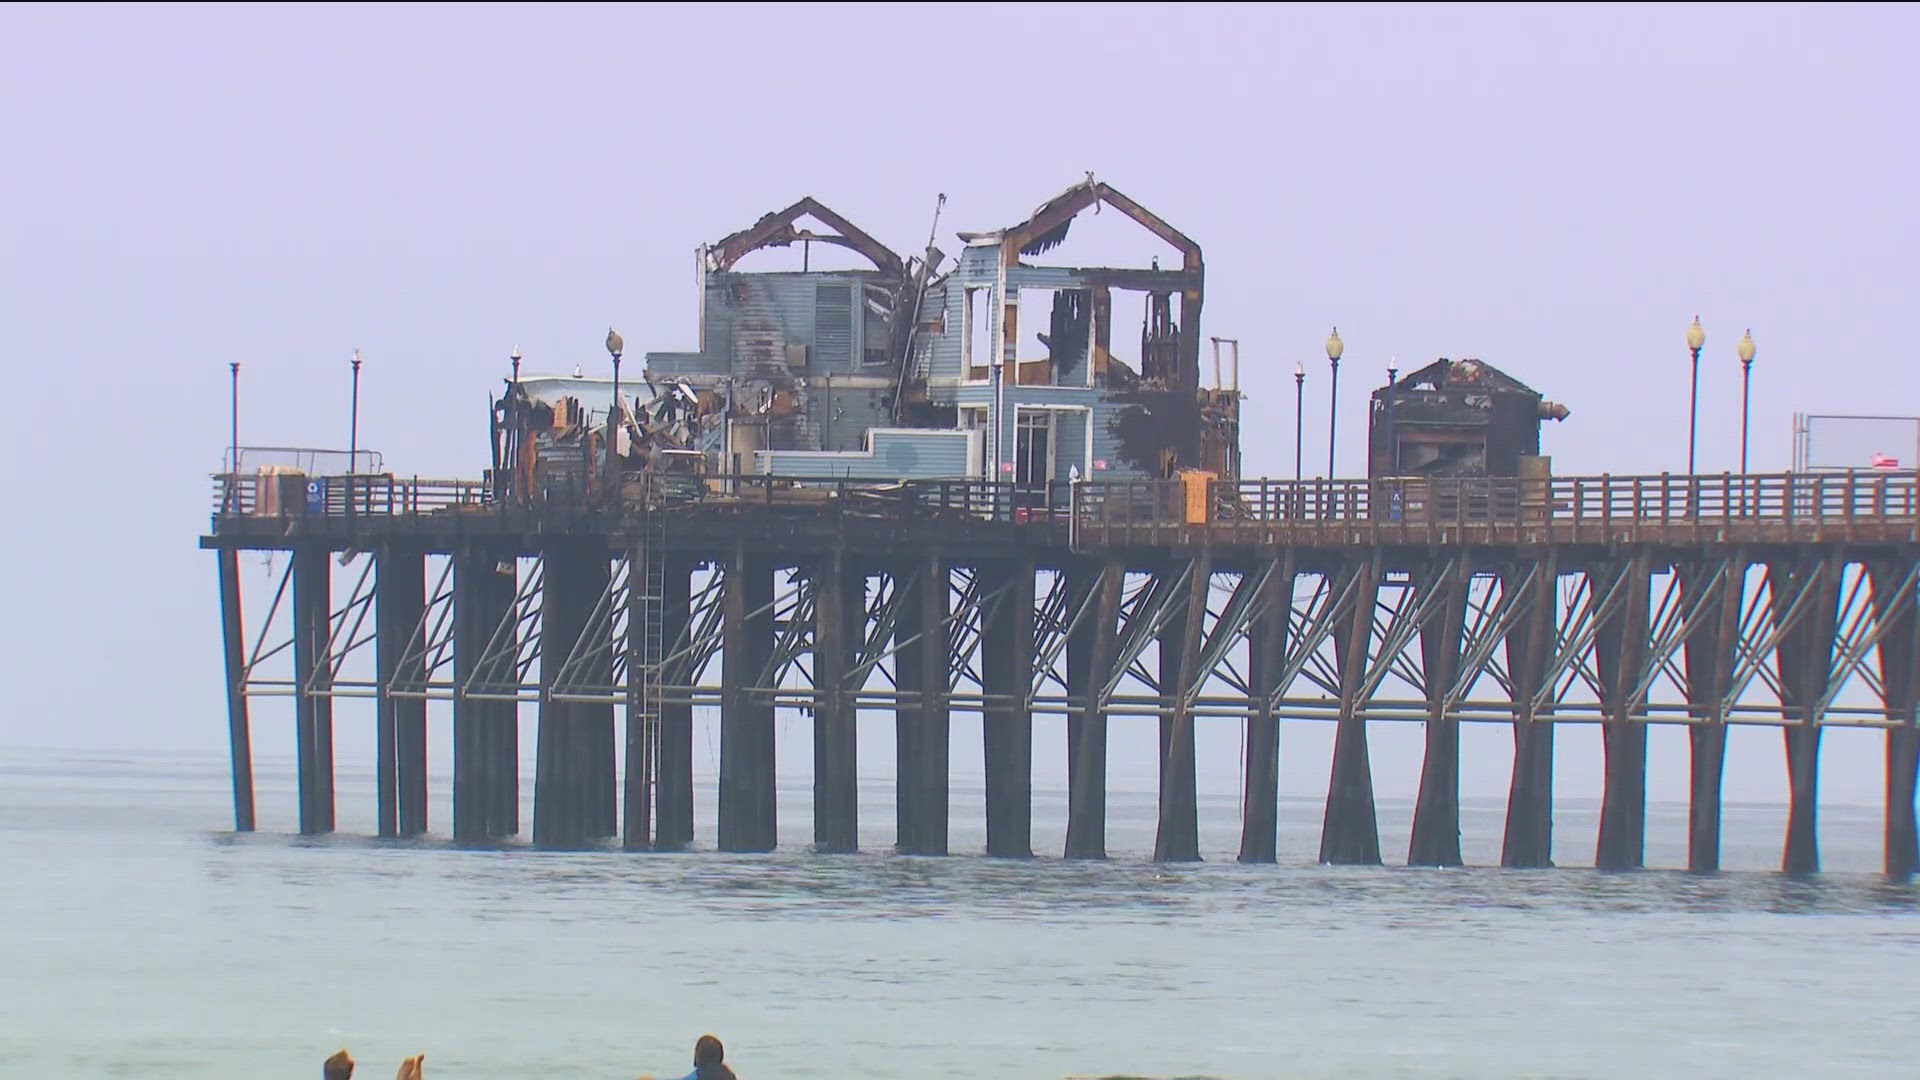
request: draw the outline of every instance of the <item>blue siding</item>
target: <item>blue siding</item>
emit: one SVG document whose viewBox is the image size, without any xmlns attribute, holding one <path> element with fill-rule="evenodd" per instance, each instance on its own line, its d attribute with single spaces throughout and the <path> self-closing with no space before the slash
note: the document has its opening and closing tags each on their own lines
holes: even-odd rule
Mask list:
<svg viewBox="0 0 1920 1080">
<path fill-rule="evenodd" d="M 845 453 L 787 451 L 762 451 L 755 453 L 755 468 L 758 473 L 789 477 L 866 480 L 917 479 L 957 479 L 966 477 L 968 461 L 968 440 L 966 432 L 925 430 L 873 430 L 869 434 L 872 451 Z"/>
</svg>

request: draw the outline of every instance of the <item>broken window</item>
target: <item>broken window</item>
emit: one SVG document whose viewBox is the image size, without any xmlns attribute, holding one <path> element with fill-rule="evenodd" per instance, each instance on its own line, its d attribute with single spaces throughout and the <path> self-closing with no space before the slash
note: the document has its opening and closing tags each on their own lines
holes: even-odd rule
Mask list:
<svg viewBox="0 0 1920 1080">
<path fill-rule="evenodd" d="M 1089 289 L 1020 289 L 1020 310 L 1030 313 L 1022 335 L 1027 340 L 1015 344 L 1018 367 L 1017 382 L 1021 385 L 1091 386 L 1088 365 L 1092 320 L 1092 295 Z"/>
<path fill-rule="evenodd" d="M 992 303 L 993 291 L 989 286 L 965 289 L 966 327 L 964 345 L 968 380 L 983 381 L 988 380 L 993 362 L 993 328 Z"/>
</svg>

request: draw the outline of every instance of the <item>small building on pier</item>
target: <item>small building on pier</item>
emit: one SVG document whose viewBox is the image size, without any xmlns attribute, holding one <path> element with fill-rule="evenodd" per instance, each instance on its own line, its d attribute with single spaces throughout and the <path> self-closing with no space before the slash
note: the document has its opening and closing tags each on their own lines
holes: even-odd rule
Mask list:
<svg viewBox="0 0 1920 1080">
<path fill-rule="evenodd" d="M 1374 391 L 1371 397 L 1368 472 L 1369 477 L 1481 478 L 1544 475 L 1545 460 L 1541 453 L 1540 431 L 1543 420 L 1565 420 L 1570 411 L 1481 359 L 1439 359 Z"/>
</svg>

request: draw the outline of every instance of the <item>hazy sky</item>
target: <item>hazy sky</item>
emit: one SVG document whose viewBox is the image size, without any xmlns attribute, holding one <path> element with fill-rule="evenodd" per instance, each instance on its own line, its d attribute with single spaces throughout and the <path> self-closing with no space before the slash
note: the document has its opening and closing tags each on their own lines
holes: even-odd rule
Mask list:
<svg viewBox="0 0 1920 1080">
<path fill-rule="evenodd" d="M 1246 472 L 1289 472 L 1292 365 L 1309 364 L 1308 461 L 1324 453 L 1325 334 L 1337 322 L 1346 341 L 1339 453 L 1358 466 L 1368 389 L 1395 355 L 1404 371 L 1438 355 L 1485 357 L 1573 410 L 1544 434 L 1558 473 L 1682 469 L 1686 450 L 1686 323 L 1705 321 L 1700 461 L 1715 471 L 1737 462 L 1739 380 L 1733 345 L 1749 325 L 1759 346 L 1753 412 L 1756 468 L 1785 468 L 1792 411 L 1920 412 L 1920 379 L 1902 355 L 1917 284 L 1916 11 L 1911 7 L 1316 7 L 876 5 L 764 7 L 0 8 L 0 322 L 16 387 L 12 526 L 0 538 L 11 577 L 0 742 L 212 749 L 224 746 L 213 557 L 195 549 L 227 429 L 227 361 L 243 362 L 243 443 L 345 446 L 351 349 L 365 350 L 360 436 L 401 473 L 477 475 L 485 460 L 483 408 L 516 343 L 538 370 L 605 366 L 601 340 L 612 323 L 635 351 L 691 347 L 696 337 L 692 249 L 812 193 L 902 252 L 924 243 L 936 192 L 950 195 L 940 235 L 1008 224 L 1089 171 L 1150 206 L 1204 245 L 1209 275 L 1205 332 L 1242 339 L 1249 413 Z M 1740 731 L 1734 739 L 1729 798 L 1780 798 L 1786 788 L 1776 732 Z M 1879 800 L 1879 736 L 1831 734 L 1825 780 L 1831 798 Z M 1510 734 L 1486 727 L 1468 739 L 1466 792 L 1504 794 Z M 1375 736 L 1381 793 L 1410 794 L 1418 779 L 1417 728 Z M 1290 726 L 1284 784 L 1323 790 L 1325 731 Z M 1590 729 L 1563 737 L 1563 792 L 1597 791 L 1598 738 Z M 1685 796 L 1684 734 L 1655 733 L 1654 798 Z M 1202 734 L 1207 784 L 1228 784 L 1239 735 L 1226 727 Z M 291 719 L 264 705 L 256 713 L 263 753 L 288 749 Z M 367 746 L 372 715 L 342 706 L 342 749 Z M 1050 742 L 1037 753 L 1043 773 L 1064 768 Z M 1147 754 L 1144 726 L 1115 753 Z"/>
</svg>

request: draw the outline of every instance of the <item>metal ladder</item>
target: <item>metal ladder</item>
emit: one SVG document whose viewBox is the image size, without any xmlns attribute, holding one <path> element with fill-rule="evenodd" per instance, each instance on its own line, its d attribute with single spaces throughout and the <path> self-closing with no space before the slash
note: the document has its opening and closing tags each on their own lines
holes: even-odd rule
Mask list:
<svg viewBox="0 0 1920 1080">
<path fill-rule="evenodd" d="M 649 825 L 658 835 L 658 788 L 664 655 L 662 604 L 665 570 L 665 521 L 649 491 L 643 496 L 642 519 L 638 534 L 644 556 L 639 566 L 628 564 L 628 589 L 638 591 L 630 608 L 628 634 L 637 635 L 638 653 L 629 660 L 639 668 L 628 672 L 629 681 L 637 680 L 639 691 L 627 722 L 640 724 L 642 734 L 644 798 L 649 809 Z M 640 625 L 631 625 L 637 617 Z"/>
</svg>

